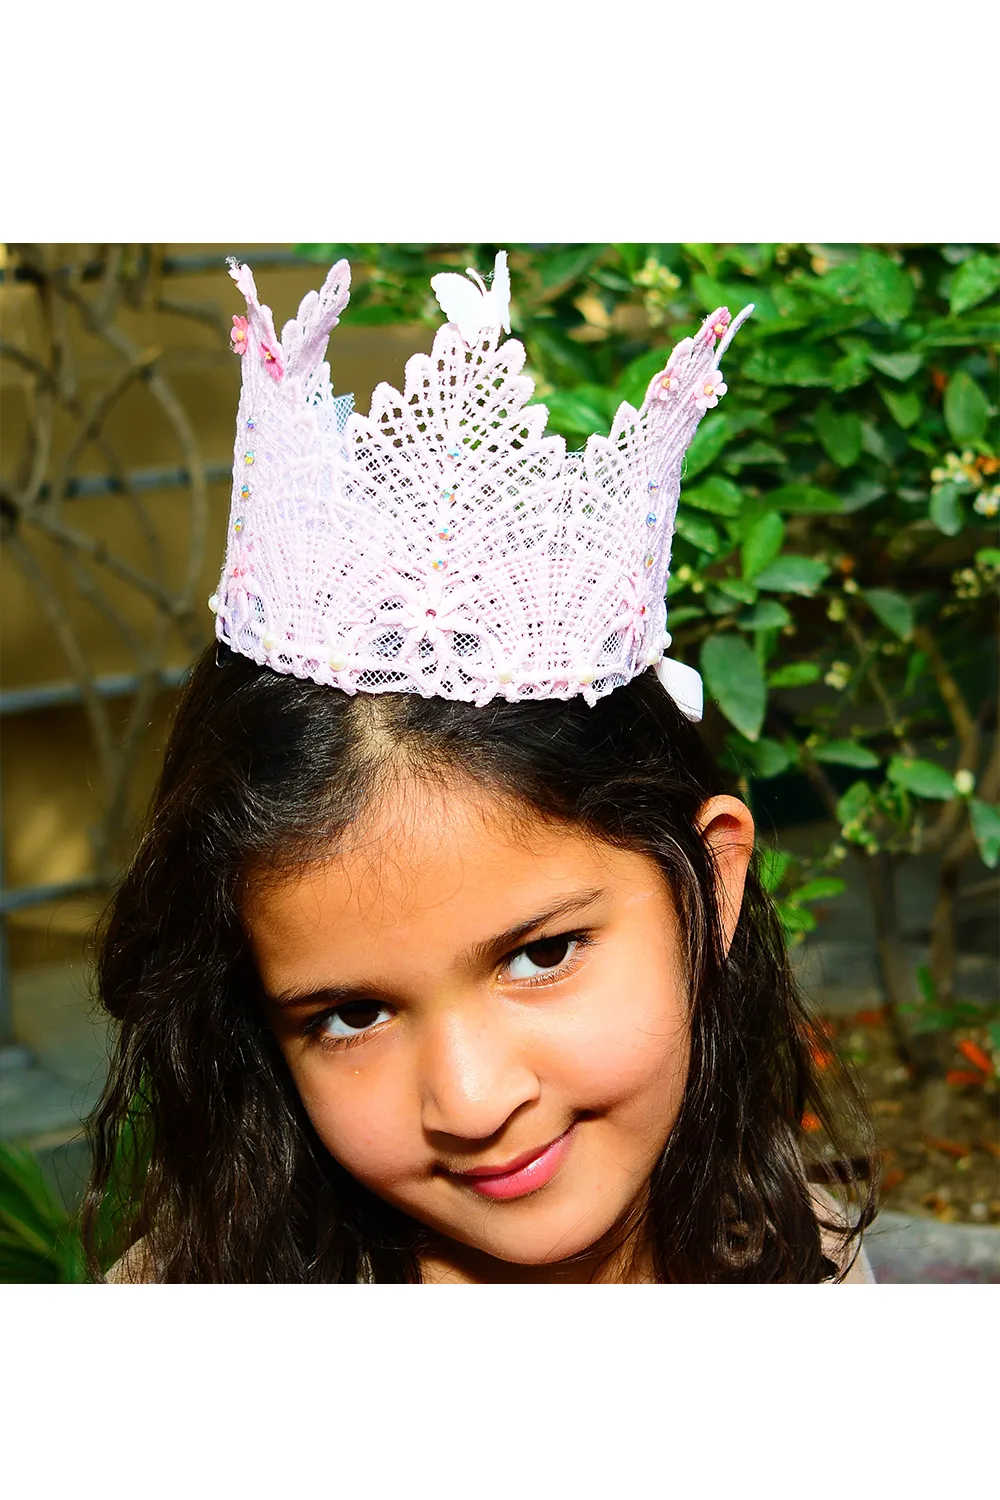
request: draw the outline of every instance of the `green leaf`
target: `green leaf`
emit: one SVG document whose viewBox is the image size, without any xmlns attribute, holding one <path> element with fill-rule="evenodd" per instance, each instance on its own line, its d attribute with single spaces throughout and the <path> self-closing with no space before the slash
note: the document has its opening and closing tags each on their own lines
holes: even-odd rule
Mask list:
<svg viewBox="0 0 1000 1500">
<path fill-rule="evenodd" d="M 712 555 L 718 552 L 720 544 L 720 537 L 715 527 L 703 516 L 689 514 L 683 510 L 679 510 L 675 520 L 675 529 L 678 534 L 703 551 Z"/>
<path fill-rule="evenodd" d="M 548 409 L 551 427 L 565 434 L 589 436 L 593 432 L 607 432 L 614 414 L 612 407 L 616 398 L 602 386 L 584 384 L 568 390 L 551 392 L 541 403 Z"/>
<path fill-rule="evenodd" d="M 31 1151 L 5 1143 L 0 1143 L 0 1282 L 26 1281 L 41 1282 L 78 1282 L 84 1279 L 79 1242 L 66 1212 L 53 1196 L 39 1162 Z"/>
<path fill-rule="evenodd" d="M 744 579 L 752 580 L 779 555 L 784 541 L 785 525 L 781 516 L 776 511 L 768 511 L 758 517 L 749 528 L 741 547 L 742 572 Z"/>
<path fill-rule="evenodd" d="M 778 629 L 790 623 L 792 618 L 788 610 L 780 602 L 769 600 L 760 600 L 749 615 L 744 616 L 737 622 L 739 628 L 753 632 L 763 630 Z"/>
<path fill-rule="evenodd" d="M 914 691 L 928 665 L 928 653 L 918 650 L 911 653 L 908 664 L 902 692 L 903 697 L 909 697 Z"/>
<path fill-rule="evenodd" d="M 854 741 L 842 740 L 832 740 L 812 750 L 814 759 L 823 763 L 844 765 L 860 769 L 875 769 L 879 764 L 879 759 L 870 749 Z"/>
<path fill-rule="evenodd" d="M 796 662 L 780 667 L 770 674 L 767 680 L 769 687 L 774 689 L 806 686 L 818 680 L 821 674 L 819 666 L 811 662 Z"/>
<path fill-rule="evenodd" d="M 742 507 L 743 497 L 739 487 L 730 480 L 716 476 L 712 476 L 699 485 L 689 489 L 685 487 L 682 493 L 682 502 L 684 506 L 697 508 L 712 513 L 730 517 L 738 516 Z"/>
<path fill-rule="evenodd" d="M 756 778 L 761 780 L 773 778 L 786 770 L 790 764 L 790 758 L 786 749 L 779 741 L 762 736 L 751 748 L 750 756 Z"/>
<path fill-rule="evenodd" d="M 882 398 L 893 418 L 901 428 L 908 429 L 916 423 L 919 418 L 921 410 L 920 396 L 913 391 L 895 392 L 880 386 L 879 391 Z"/>
<path fill-rule="evenodd" d="M 706 608 L 710 613 L 716 616 L 731 616 L 735 606 L 731 598 L 723 594 L 716 587 L 709 586 L 704 593 L 703 597 Z"/>
<path fill-rule="evenodd" d="M 1000 259 L 986 254 L 976 254 L 959 267 L 952 280 L 949 301 L 951 313 L 957 315 L 977 305 L 993 294 L 1000 285 Z"/>
<path fill-rule="evenodd" d="M 887 771 L 888 779 L 919 797 L 936 800 L 948 801 L 957 795 L 952 777 L 944 768 L 932 762 L 920 759 L 910 759 L 896 756 L 890 761 Z"/>
<path fill-rule="evenodd" d="M 904 382 L 911 378 L 920 368 L 923 362 L 923 356 L 917 352 L 903 352 L 892 354 L 879 354 L 873 351 L 868 356 L 870 364 L 881 373 L 900 382 Z"/>
<path fill-rule="evenodd" d="M 787 455 L 772 444 L 759 440 L 755 440 L 746 446 L 727 455 L 724 466 L 728 469 L 735 469 L 753 465 L 782 465 L 787 463 Z"/>
<path fill-rule="evenodd" d="M 758 849 L 758 868 L 760 884 L 766 893 L 773 894 L 779 887 L 792 858 L 790 854 L 763 844 Z"/>
<path fill-rule="evenodd" d="M 845 514 L 851 514 L 869 505 L 887 493 L 887 486 L 876 480 L 862 475 L 857 478 L 848 490 L 841 495 L 841 511 Z"/>
<path fill-rule="evenodd" d="M 985 567 L 1000 568 L 1000 549 L 991 547 L 978 549 L 975 555 L 975 562 L 980 565 Z"/>
<path fill-rule="evenodd" d="M 715 460 L 724 448 L 730 436 L 727 420 L 724 414 L 710 413 L 700 424 L 688 449 L 684 466 L 684 475 L 687 480 L 701 472 Z"/>
<path fill-rule="evenodd" d="M 791 893 L 791 899 L 795 902 L 800 904 L 813 901 L 830 899 L 842 894 L 846 889 L 845 881 L 832 877 L 819 877 L 807 883 Z"/>
<path fill-rule="evenodd" d="M 872 790 L 866 781 L 858 780 L 840 798 L 836 805 L 836 814 L 842 826 L 855 822 L 870 805 L 873 799 Z"/>
<path fill-rule="evenodd" d="M 607 248 L 602 244 L 573 246 L 544 260 L 542 264 L 542 285 L 547 291 L 557 287 L 568 286 L 580 278 Z"/>
<path fill-rule="evenodd" d="M 995 869 L 1000 861 L 1000 808 L 974 798 L 969 800 L 969 812 L 971 828 L 979 849 L 981 857 L 988 868 Z"/>
<path fill-rule="evenodd" d="M 700 660 L 702 673 L 710 693 L 729 722 L 751 741 L 756 741 L 759 736 L 766 708 L 767 691 L 760 665 L 754 653 L 743 639 L 733 634 L 718 634 L 709 637 L 703 644 Z"/>
<path fill-rule="evenodd" d="M 904 641 L 911 639 L 914 626 L 914 616 L 911 604 L 905 597 L 892 590 L 875 588 L 864 591 L 864 597 L 869 606 L 881 622 L 900 639 Z"/>
<path fill-rule="evenodd" d="M 718 580 L 718 587 L 726 595 L 742 603 L 753 604 L 757 598 L 757 591 L 756 586 L 742 579 L 732 578 L 726 578 Z"/>
<path fill-rule="evenodd" d="M 870 372 L 867 354 L 860 351 L 851 351 L 835 362 L 831 369 L 829 383 L 832 390 L 839 394 L 864 384 L 870 377 Z"/>
<path fill-rule="evenodd" d="M 762 736 L 753 744 L 741 734 L 734 732 L 726 736 L 726 743 L 740 772 L 747 773 L 756 780 L 765 780 L 775 777 L 787 769 L 792 762 L 786 747 L 776 740 Z"/>
<path fill-rule="evenodd" d="M 718 264 L 718 246 L 710 243 L 682 243 L 682 249 L 691 257 L 697 261 L 709 275 L 715 275 Z"/>
<path fill-rule="evenodd" d="M 704 619 L 705 609 L 695 606 L 680 606 L 670 608 L 669 617 L 671 629 L 675 630 L 682 625 L 696 619 Z"/>
<path fill-rule="evenodd" d="M 819 486 L 802 483 L 793 483 L 782 486 L 768 494 L 767 501 L 773 508 L 793 514 L 812 514 L 837 513 L 841 511 L 842 505 L 840 497 L 831 491 Z"/>
<path fill-rule="evenodd" d="M 830 566 L 821 560 L 789 554 L 778 558 L 755 578 L 756 587 L 775 592 L 788 592 L 803 595 L 811 595 L 830 572 Z"/>
<path fill-rule="evenodd" d="M 791 935 L 808 932 L 814 930 L 817 924 L 816 917 L 807 910 L 787 901 L 776 903 L 776 911 L 783 929 L 787 935 Z"/>
<path fill-rule="evenodd" d="M 887 256 L 873 249 L 864 249 L 859 257 L 859 280 L 862 299 L 875 317 L 885 324 L 894 324 L 905 318 L 912 308 L 915 290 L 914 283 L 906 271 Z"/>
<path fill-rule="evenodd" d="M 726 742 L 741 769 L 746 769 L 755 780 L 771 779 L 786 770 L 791 763 L 790 757 L 785 747 L 777 740 L 763 736 L 751 744 L 742 734 L 727 735 Z"/>
<path fill-rule="evenodd" d="M 985 433 L 989 416 L 989 402 L 977 383 L 965 370 L 959 369 L 950 378 L 945 393 L 943 406 L 945 421 L 951 435 L 956 443 L 963 444 L 978 441 Z"/>
<path fill-rule="evenodd" d="M 884 437 L 874 423 L 866 420 L 861 423 L 863 449 L 882 463 L 891 466 L 893 459 L 893 454 Z"/>
<path fill-rule="evenodd" d="M 964 525 L 965 515 L 958 486 L 947 481 L 937 486 L 932 491 L 929 508 L 929 517 L 938 530 L 948 536 L 954 536 L 960 533 Z"/>
<path fill-rule="evenodd" d="M 823 403 L 817 410 L 814 421 L 815 430 L 822 446 L 829 457 L 841 468 L 847 468 L 854 464 L 860 456 L 862 445 L 861 423 L 859 417 L 853 412 L 836 413 L 828 403 Z"/>
</svg>

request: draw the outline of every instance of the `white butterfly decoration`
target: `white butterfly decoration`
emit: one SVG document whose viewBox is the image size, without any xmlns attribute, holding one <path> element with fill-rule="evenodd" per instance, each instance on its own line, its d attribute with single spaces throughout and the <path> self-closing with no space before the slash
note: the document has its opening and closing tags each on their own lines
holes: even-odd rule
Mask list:
<svg viewBox="0 0 1000 1500">
<path fill-rule="evenodd" d="M 496 256 L 491 285 L 489 289 L 475 270 L 468 268 L 467 275 L 473 278 L 473 283 L 457 273 L 441 273 L 431 278 L 431 286 L 440 305 L 449 321 L 456 324 L 463 339 L 470 346 L 474 345 L 483 329 L 502 327 L 505 333 L 510 334 L 510 278 L 507 266 L 507 253 L 501 250 Z"/>
</svg>

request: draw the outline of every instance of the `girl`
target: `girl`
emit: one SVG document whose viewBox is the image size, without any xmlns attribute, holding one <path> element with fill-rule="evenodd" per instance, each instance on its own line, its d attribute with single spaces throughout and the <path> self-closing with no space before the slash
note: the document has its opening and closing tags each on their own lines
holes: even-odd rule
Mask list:
<svg viewBox="0 0 1000 1500">
<path fill-rule="evenodd" d="M 506 259 L 498 257 L 491 289 L 446 275 L 433 283 L 448 315 L 430 357 L 410 360 L 404 393 L 380 386 L 366 420 L 333 403 L 322 351 L 347 297 L 343 262 L 277 338 L 245 267 L 233 268 L 249 311 L 233 325 L 244 368 L 229 549 L 215 606 L 219 644 L 199 661 L 178 713 L 144 839 L 110 909 L 99 966 L 102 1001 L 119 1024 L 116 1056 L 93 1126 L 95 1168 L 84 1216 L 94 1271 L 124 1251 L 110 1279 L 183 1282 L 572 1282 L 819 1281 L 868 1279 L 859 1243 L 874 1201 L 846 1169 L 849 1213 L 808 1185 L 799 1124 L 809 1108 L 847 1160 L 859 1157 L 839 1131 L 864 1117 L 844 1077 L 835 1111 L 820 1092 L 776 917 L 756 875 L 751 812 L 727 788 L 692 723 L 699 715 L 697 674 L 662 658 L 669 544 L 683 453 L 704 410 L 726 391 L 716 364 L 737 326 L 721 309 L 675 351 L 638 413 L 623 407 L 609 436 L 568 457 L 527 398 L 520 344 L 498 340 L 507 319 Z M 123 1205 L 109 1242 L 101 1209 L 114 1187 Z"/>
</svg>

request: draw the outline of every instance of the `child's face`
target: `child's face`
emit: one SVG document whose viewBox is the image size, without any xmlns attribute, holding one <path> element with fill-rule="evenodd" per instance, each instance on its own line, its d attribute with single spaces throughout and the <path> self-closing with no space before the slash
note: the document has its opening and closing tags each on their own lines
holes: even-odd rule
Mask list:
<svg viewBox="0 0 1000 1500">
<path fill-rule="evenodd" d="M 593 1247 L 640 1200 L 679 1111 L 689 1060 L 686 989 L 677 919 L 665 882 L 653 860 L 591 841 L 573 828 L 518 820 L 509 807 L 468 783 L 447 788 L 411 781 L 399 786 L 332 859 L 254 887 L 246 907 L 247 924 L 276 1034 L 316 1133 L 335 1158 L 362 1184 L 444 1238 L 443 1260 L 462 1261 L 462 1248 L 518 1266 L 549 1266 Z"/>
</svg>

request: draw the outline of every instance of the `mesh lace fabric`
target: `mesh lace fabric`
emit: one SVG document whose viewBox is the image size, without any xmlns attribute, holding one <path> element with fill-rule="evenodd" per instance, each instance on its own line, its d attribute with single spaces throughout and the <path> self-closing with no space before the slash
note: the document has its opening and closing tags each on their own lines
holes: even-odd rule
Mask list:
<svg viewBox="0 0 1000 1500">
<path fill-rule="evenodd" d="M 347 298 L 348 270 L 334 266 L 321 292 L 309 294 L 277 345 L 269 309 L 260 305 L 247 267 L 234 274 L 247 296 L 250 332 L 234 457 L 234 500 L 217 611 L 217 634 L 234 649 L 263 664 L 354 692 L 415 692 L 484 704 L 495 696 L 568 698 L 582 692 L 591 703 L 660 658 L 666 642 L 666 586 L 683 456 L 704 410 L 692 396 L 722 353 L 707 321 L 697 339 L 683 340 L 670 357 L 675 387 L 665 393 L 656 376 L 639 411 L 623 403 L 608 437 L 593 435 L 582 452 L 567 454 L 563 438 L 545 433 L 546 408 L 527 404 L 533 392 L 521 343 L 485 329 L 470 348 L 452 323 L 439 328 L 430 356 L 416 355 L 407 362 L 403 391 L 379 384 L 368 415 L 348 414 L 350 398 L 334 398 L 322 352 Z M 257 356 L 257 344 L 280 357 L 281 378 Z"/>
</svg>

